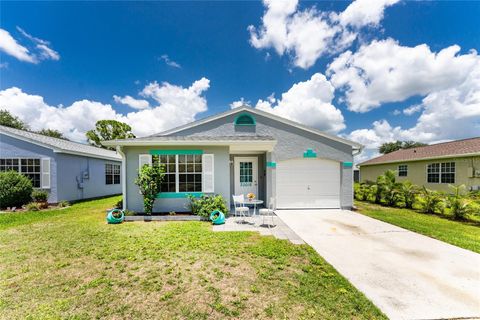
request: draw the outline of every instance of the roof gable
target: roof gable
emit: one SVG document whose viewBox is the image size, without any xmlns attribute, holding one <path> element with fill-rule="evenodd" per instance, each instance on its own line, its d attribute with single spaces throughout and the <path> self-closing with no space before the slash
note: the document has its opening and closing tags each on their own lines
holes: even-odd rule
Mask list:
<svg viewBox="0 0 480 320">
<path fill-rule="evenodd" d="M 430 159 L 474 155 L 480 155 L 480 137 L 459 140 L 420 147 L 398 150 L 366 161 L 359 164 L 359 166 L 408 161 L 423 160 Z"/>
<path fill-rule="evenodd" d="M 24 141 L 45 147 L 51 149 L 55 152 L 60 153 L 68 153 L 78 155 L 111 160 L 120 161 L 121 157 L 114 151 L 104 149 L 80 143 L 56 138 L 43 135 L 28 131 L 21 130 L 4 126 L 0 126 L 0 133 Z"/>
<path fill-rule="evenodd" d="M 233 115 L 238 114 L 248 113 L 265 117 L 303 130 L 341 143 L 349 145 L 357 149 L 364 148 L 361 144 L 342 138 L 335 136 L 305 125 L 299 123 L 282 117 L 277 116 L 271 113 L 256 109 L 247 106 L 244 106 L 229 110 L 224 112 L 177 127 L 159 133 L 151 136 L 154 137 L 173 135 L 182 131 L 214 121 L 223 118 Z"/>
</svg>

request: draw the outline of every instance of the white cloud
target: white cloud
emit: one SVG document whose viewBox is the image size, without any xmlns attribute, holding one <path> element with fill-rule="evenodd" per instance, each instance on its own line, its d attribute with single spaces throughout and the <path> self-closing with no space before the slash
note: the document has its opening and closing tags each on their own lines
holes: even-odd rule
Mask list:
<svg viewBox="0 0 480 320">
<path fill-rule="evenodd" d="M 392 127 L 387 120 L 375 121 L 371 128 L 355 130 L 348 135 L 349 138 L 365 145 L 367 149 L 373 150 L 379 147 L 383 143 L 398 140 L 411 140 L 429 143 L 441 141 L 460 139 L 477 136 L 480 131 L 480 62 L 473 69 L 464 83 L 456 87 L 437 91 L 426 96 L 422 101 L 420 110 L 422 112 L 414 126 L 410 128 Z"/>
<path fill-rule="evenodd" d="M 378 107 L 383 103 L 402 101 L 412 96 L 419 95 L 426 95 L 433 92 L 450 88 L 462 84 L 471 72 L 472 68 L 478 63 L 479 57 L 475 51 L 462 55 L 458 54 L 461 48 L 455 44 L 436 53 L 431 51 L 428 46 L 424 44 L 413 47 L 400 46 L 393 38 L 380 41 L 375 41 L 362 47 L 356 52 L 347 51 L 335 59 L 328 67 L 327 74 L 331 77 L 331 81 L 337 89 L 342 88 L 346 90 L 346 101 L 350 110 L 357 112 L 366 112 Z"/>
<path fill-rule="evenodd" d="M 230 104 L 231 109 L 233 109 L 244 106 L 245 105 L 250 105 L 250 101 L 246 101 L 242 96 L 240 99 L 240 100 L 235 101 Z"/>
<path fill-rule="evenodd" d="M 164 61 L 166 65 L 176 68 L 181 68 L 181 65 L 178 63 L 170 59 L 168 55 L 165 54 L 161 56 L 160 59 Z"/>
<path fill-rule="evenodd" d="M 313 65 L 319 57 L 326 54 L 339 52 L 349 46 L 357 37 L 359 28 L 367 25 L 374 26 L 378 25 L 383 16 L 383 12 L 386 7 L 397 2 L 399 0 L 379 0 L 371 1 L 370 10 L 365 0 L 358 0 L 349 5 L 345 11 L 339 14 L 332 12 L 322 12 L 313 7 L 302 10 L 298 9 L 298 0 L 279 1 L 273 0 L 264 0 L 266 10 L 262 19 L 262 25 L 258 27 L 252 25 L 248 27 L 250 34 L 250 42 L 252 46 L 258 49 L 274 48 L 279 55 L 287 54 L 291 56 L 295 65 L 305 69 Z"/>
<path fill-rule="evenodd" d="M 368 25 L 377 26 L 383 18 L 384 10 L 388 7 L 400 1 L 398 0 L 356 0 L 349 5 L 339 16 L 340 23 L 345 26 L 348 25 L 359 28 Z"/>
<path fill-rule="evenodd" d="M 334 97 L 334 88 L 322 73 L 316 73 L 309 80 L 294 84 L 287 92 L 283 93 L 281 99 L 275 99 L 273 94 L 265 100 L 257 100 L 256 108 L 308 125 L 312 126 L 331 133 L 337 133 L 345 128 L 344 119 L 341 111 L 333 106 L 332 101 Z"/>
<path fill-rule="evenodd" d="M 397 109 L 396 109 L 391 113 L 395 116 L 397 116 L 401 114 L 401 111 Z"/>
<path fill-rule="evenodd" d="M 29 49 L 26 47 L 20 44 L 17 40 L 13 38 L 9 32 L 3 29 L 0 29 L 0 49 L 6 53 L 18 59 L 18 60 L 36 64 L 42 60 L 59 60 L 60 56 L 57 52 L 49 47 L 50 43 L 47 41 L 34 37 L 26 32 L 21 28 L 17 26 L 17 30 L 27 39 L 34 44 L 34 47 Z"/>
<path fill-rule="evenodd" d="M 85 141 L 85 132 L 93 128 L 96 121 L 104 119 L 112 119 L 125 122 L 131 125 L 134 133 L 138 136 L 143 136 L 152 134 L 193 121 L 199 113 L 207 110 L 206 100 L 202 95 L 209 87 L 209 80 L 203 77 L 187 88 L 166 83 L 158 84 L 157 82 L 151 83 L 144 88 L 142 94 L 155 100 L 157 104 L 151 108 L 129 113 L 125 115 L 116 112 L 110 104 L 87 100 L 76 101 L 68 107 L 50 105 L 45 102 L 42 96 L 25 93 L 21 89 L 14 87 L 0 91 L 0 109 L 5 109 L 27 123 L 34 130 L 39 130 L 45 128 L 53 128 L 62 132 L 66 137 L 75 141 Z"/>
<path fill-rule="evenodd" d="M 409 116 L 421 111 L 423 109 L 423 105 L 421 104 L 417 104 L 419 105 L 413 105 L 404 109 L 403 112 L 404 114 Z"/>
<path fill-rule="evenodd" d="M 36 59 L 30 52 L 27 48 L 21 45 L 11 36 L 9 32 L 3 29 L 0 29 L 0 49 L 6 53 L 18 59 L 18 60 L 33 63 L 37 63 Z"/>
<path fill-rule="evenodd" d="M 149 107 L 149 102 L 146 100 L 140 99 L 136 99 L 128 95 L 127 95 L 123 97 L 115 95 L 113 97 L 115 102 L 118 103 L 130 106 L 132 108 L 142 110 L 140 109 L 145 109 Z"/>
</svg>

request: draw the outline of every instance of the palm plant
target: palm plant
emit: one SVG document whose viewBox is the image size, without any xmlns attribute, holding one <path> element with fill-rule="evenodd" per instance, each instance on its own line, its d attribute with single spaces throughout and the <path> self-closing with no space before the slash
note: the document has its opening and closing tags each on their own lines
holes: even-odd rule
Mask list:
<svg viewBox="0 0 480 320">
<path fill-rule="evenodd" d="M 421 201 L 420 202 L 421 207 L 421 211 L 425 213 L 434 213 L 438 211 L 443 211 L 443 201 L 438 192 L 433 191 L 428 189 L 424 186 L 423 185 Z"/>
<path fill-rule="evenodd" d="M 413 208 L 413 205 L 415 201 L 416 196 L 418 192 L 418 187 L 410 182 L 411 181 L 404 181 L 401 185 L 400 183 L 399 192 L 403 198 L 404 203 L 406 208 L 411 209 Z"/>
<path fill-rule="evenodd" d="M 387 170 L 384 174 L 379 176 L 377 179 L 377 186 L 376 203 L 379 203 L 383 199 L 388 206 L 393 206 L 397 203 L 399 195 L 399 188 L 401 184 L 396 182 L 396 177 L 395 172 L 391 170 Z"/>
<path fill-rule="evenodd" d="M 448 186 L 453 190 L 453 194 L 448 197 L 448 204 L 455 219 L 460 220 L 464 219 L 468 212 L 470 208 L 470 204 L 468 200 L 464 196 L 464 192 L 466 188 L 465 185 L 454 186 L 453 184 Z"/>
</svg>

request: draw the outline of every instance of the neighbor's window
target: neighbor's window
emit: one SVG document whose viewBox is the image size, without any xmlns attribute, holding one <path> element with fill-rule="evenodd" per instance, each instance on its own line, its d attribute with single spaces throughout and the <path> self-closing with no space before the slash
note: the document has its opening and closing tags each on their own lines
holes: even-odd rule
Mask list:
<svg viewBox="0 0 480 320">
<path fill-rule="evenodd" d="M 120 165 L 116 164 L 105 164 L 105 182 L 107 185 L 116 184 L 120 184 Z"/>
<path fill-rule="evenodd" d="M 398 176 L 400 177 L 404 177 L 408 176 L 408 166 L 406 165 L 399 165 L 398 168 Z"/>
<path fill-rule="evenodd" d="M 32 182 L 33 188 L 40 188 L 41 182 L 41 172 L 40 159 L 26 158 L 2 158 L 0 161 L 0 172 L 13 170 L 18 172 L 28 177 Z"/>
<path fill-rule="evenodd" d="M 162 185 L 161 192 L 202 192 L 202 155 L 194 155 L 190 154 L 188 155 L 163 155 L 153 156 L 152 159 L 153 163 L 162 163 L 165 167 L 165 176 Z"/>
<path fill-rule="evenodd" d="M 448 162 L 446 163 L 434 163 L 427 165 L 427 183 L 455 183 L 455 162 Z"/>
</svg>

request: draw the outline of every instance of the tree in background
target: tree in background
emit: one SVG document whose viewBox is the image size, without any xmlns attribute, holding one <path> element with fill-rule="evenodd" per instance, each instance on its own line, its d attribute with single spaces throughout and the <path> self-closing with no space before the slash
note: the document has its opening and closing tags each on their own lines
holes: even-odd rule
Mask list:
<svg viewBox="0 0 480 320">
<path fill-rule="evenodd" d="M 419 142 L 411 141 L 398 141 L 398 140 L 394 142 L 387 142 L 382 144 L 379 148 L 379 152 L 383 154 L 387 154 L 398 150 L 405 149 L 413 148 L 417 147 L 426 146 L 427 144 Z"/>
<path fill-rule="evenodd" d="M 37 132 L 38 133 L 47 136 L 61 139 L 68 140 L 60 131 L 53 129 L 43 129 Z"/>
<path fill-rule="evenodd" d="M 28 130 L 28 125 L 26 124 L 17 117 L 12 115 L 9 111 L 5 110 L 0 110 L 0 125 L 22 130 Z"/>
<path fill-rule="evenodd" d="M 120 139 L 135 138 L 135 135 L 131 132 L 132 128 L 128 124 L 114 120 L 101 120 L 96 122 L 95 129 L 86 132 L 86 136 L 89 143 L 94 146 L 113 150 L 115 147 L 109 147 L 103 146 L 101 142 L 109 140 Z"/>
</svg>

